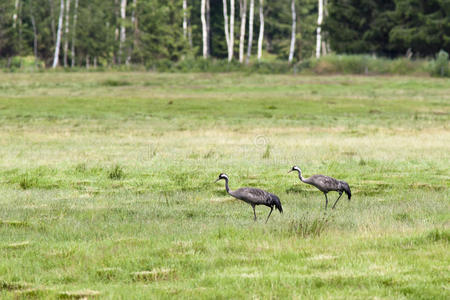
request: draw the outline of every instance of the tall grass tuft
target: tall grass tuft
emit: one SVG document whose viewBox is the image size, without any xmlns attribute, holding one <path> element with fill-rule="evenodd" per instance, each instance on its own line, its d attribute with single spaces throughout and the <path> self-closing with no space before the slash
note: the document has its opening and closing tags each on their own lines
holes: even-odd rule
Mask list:
<svg viewBox="0 0 450 300">
<path fill-rule="evenodd" d="M 262 156 L 263 159 L 268 159 L 270 158 L 271 150 L 271 146 L 268 144 L 266 147 L 265 151 Z"/>
<path fill-rule="evenodd" d="M 290 221 L 288 228 L 289 233 L 303 238 L 312 237 L 319 237 L 329 226 L 331 221 L 329 216 L 312 217 L 312 218 L 308 215 L 304 215 L 299 219 Z"/>
<path fill-rule="evenodd" d="M 112 179 L 113 180 L 119 180 L 125 177 L 125 173 L 122 167 L 121 166 L 116 164 L 108 171 L 108 178 Z"/>
<path fill-rule="evenodd" d="M 19 180 L 19 186 L 24 190 L 26 190 L 37 186 L 38 184 L 38 179 L 37 177 L 32 175 L 33 174 L 26 173 L 21 176 Z"/>
</svg>

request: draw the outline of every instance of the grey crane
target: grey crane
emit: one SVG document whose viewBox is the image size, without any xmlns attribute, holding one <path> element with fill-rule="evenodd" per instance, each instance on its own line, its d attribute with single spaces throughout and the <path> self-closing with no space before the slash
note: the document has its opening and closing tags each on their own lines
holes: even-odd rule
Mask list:
<svg viewBox="0 0 450 300">
<path fill-rule="evenodd" d="M 229 179 L 227 175 L 223 173 L 221 173 L 218 178 L 215 182 L 221 180 L 225 180 L 225 186 L 227 193 L 233 197 L 241 200 L 251 205 L 253 209 L 254 215 L 254 219 L 256 222 L 256 218 L 255 205 L 264 205 L 270 207 L 270 211 L 266 220 L 266 224 L 273 210 L 274 206 L 283 214 L 283 211 L 281 203 L 279 198 L 275 195 L 260 189 L 247 187 L 236 189 L 238 190 L 230 190 L 228 183 Z"/>
<path fill-rule="evenodd" d="M 313 175 L 308 178 L 303 178 L 301 169 L 297 166 L 293 166 L 289 173 L 293 171 L 297 171 L 299 175 L 299 179 L 303 182 L 314 186 L 325 194 L 326 202 L 325 209 L 327 209 L 328 202 L 327 193 L 331 191 L 337 191 L 339 194 L 339 196 L 332 207 L 333 210 L 337 203 L 344 192 L 347 194 L 349 202 L 351 198 L 351 193 L 350 188 L 347 182 L 338 180 L 334 178 L 328 176 L 322 175 Z"/>
</svg>

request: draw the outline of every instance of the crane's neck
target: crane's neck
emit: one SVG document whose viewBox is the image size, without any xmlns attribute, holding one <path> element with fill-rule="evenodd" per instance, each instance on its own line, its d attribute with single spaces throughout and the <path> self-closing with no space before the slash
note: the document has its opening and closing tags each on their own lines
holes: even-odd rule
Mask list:
<svg viewBox="0 0 450 300">
<path fill-rule="evenodd" d="M 225 187 L 228 194 L 230 193 L 230 191 L 228 183 L 228 178 L 225 178 Z"/>
<path fill-rule="evenodd" d="M 303 179 L 301 170 L 297 170 L 298 172 L 299 179 L 303 182 L 304 182 L 304 177 Z"/>
</svg>

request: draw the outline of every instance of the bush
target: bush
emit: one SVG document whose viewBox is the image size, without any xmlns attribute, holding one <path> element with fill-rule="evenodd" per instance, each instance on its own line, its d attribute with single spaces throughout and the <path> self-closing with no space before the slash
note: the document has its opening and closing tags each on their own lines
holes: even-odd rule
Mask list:
<svg viewBox="0 0 450 300">
<path fill-rule="evenodd" d="M 45 66 L 44 62 L 37 60 L 36 60 L 34 56 L 14 56 L 16 57 L 12 57 L 9 63 L 9 68 L 11 71 L 18 70 L 22 70 L 26 71 L 35 70 L 36 68 L 41 69 L 45 68 Z"/>
<path fill-rule="evenodd" d="M 431 75 L 435 76 L 448 77 L 450 76 L 449 62 L 448 57 L 449 59 L 449 56 L 447 52 L 443 50 L 441 50 L 438 54 L 436 60 L 431 63 Z"/>
</svg>

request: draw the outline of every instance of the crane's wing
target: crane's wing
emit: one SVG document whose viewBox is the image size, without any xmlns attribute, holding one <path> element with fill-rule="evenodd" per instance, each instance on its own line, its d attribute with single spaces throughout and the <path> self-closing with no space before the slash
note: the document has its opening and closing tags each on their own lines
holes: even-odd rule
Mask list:
<svg viewBox="0 0 450 300">
<path fill-rule="evenodd" d="M 336 190 L 339 188 L 339 181 L 331 177 L 323 175 L 314 175 L 307 179 L 308 183 L 312 184 L 318 188 L 323 191 L 327 191 Z"/>
<path fill-rule="evenodd" d="M 233 196 L 237 198 L 245 201 L 249 203 L 259 204 L 263 204 L 268 202 L 271 198 L 269 193 L 263 190 L 255 188 L 243 187 L 245 188 L 240 188 L 230 193 Z"/>
</svg>

